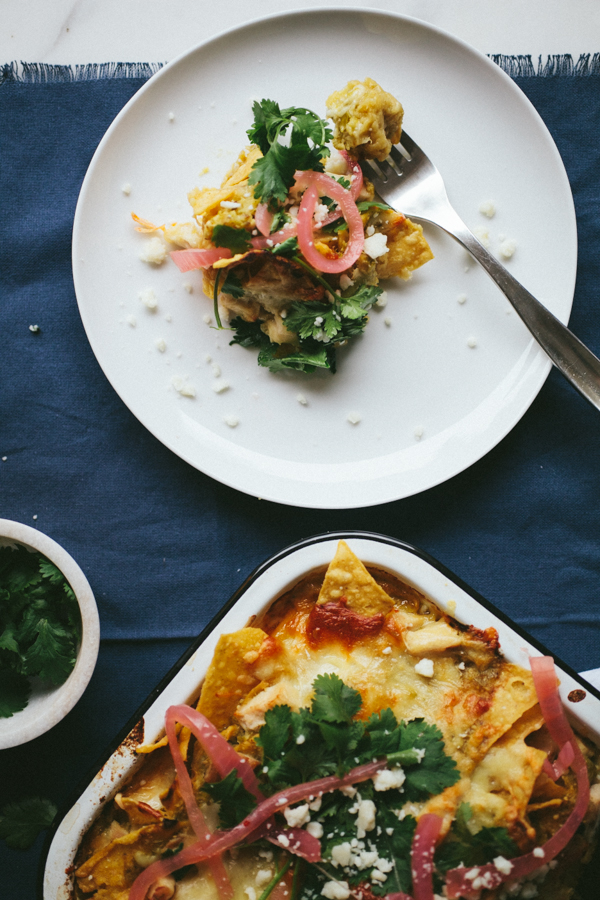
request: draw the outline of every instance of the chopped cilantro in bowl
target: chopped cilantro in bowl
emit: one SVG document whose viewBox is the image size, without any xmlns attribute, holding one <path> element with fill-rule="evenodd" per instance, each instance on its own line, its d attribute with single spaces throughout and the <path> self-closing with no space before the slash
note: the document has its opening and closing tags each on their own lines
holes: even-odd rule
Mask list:
<svg viewBox="0 0 600 900">
<path fill-rule="evenodd" d="M 47 558 L 18 544 L 13 547 L 0 547 L 0 717 L 7 718 L 27 707 L 32 689 L 32 679 L 36 677 L 48 685 L 59 686 L 68 678 L 74 668 L 81 639 L 81 617 L 77 600 L 71 587 L 60 570 Z"/>
<path fill-rule="evenodd" d="M 16 746 L 42 734 L 63 718 L 78 700 L 90 679 L 97 658 L 99 643 L 98 613 L 92 591 L 82 571 L 69 554 L 47 535 L 20 523 L 0 519 L 0 749 Z"/>
</svg>

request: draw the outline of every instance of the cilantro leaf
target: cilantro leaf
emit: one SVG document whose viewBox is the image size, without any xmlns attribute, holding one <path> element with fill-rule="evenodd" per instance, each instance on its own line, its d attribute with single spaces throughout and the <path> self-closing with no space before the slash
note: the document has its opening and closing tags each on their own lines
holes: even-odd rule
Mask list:
<svg viewBox="0 0 600 900">
<path fill-rule="evenodd" d="M 252 110 L 254 117 L 254 122 L 252 127 L 248 129 L 247 134 L 252 143 L 258 145 L 263 155 L 267 153 L 271 144 L 277 137 L 278 129 L 283 125 L 284 121 L 278 102 L 263 98 L 262 102 L 254 101 Z"/>
<path fill-rule="evenodd" d="M 290 306 L 286 320 L 286 327 L 299 335 L 301 341 L 310 338 L 316 341 L 322 341 L 326 338 L 326 342 L 347 340 L 363 332 L 368 320 L 368 311 L 383 291 L 380 287 L 362 285 L 352 295 L 344 297 L 336 295 L 333 303 L 322 301 L 295 301 Z"/>
<path fill-rule="evenodd" d="M 212 242 L 218 247 L 225 247 L 230 249 L 234 254 L 239 253 L 243 253 L 252 248 L 250 235 L 244 228 L 235 228 L 231 226 L 223 224 L 217 224 L 213 227 L 212 238 Z"/>
<path fill-rule="evenodd" d="M 221 289 L 223 293 L 227 293 L 228 294 L 236 299 L 240 299 L 244 295 L 244 290 L 238 277 L 233 269 L 229 268 L 227 271 L 226 277 Z"/>
<path fill-rule="evenodd" d="M 408 892 L 411 888 L 410 856 L 416 821 L 410 814 L 400 820 L 389 803 L 381 803 L 381 797 L 377 795 L 375 827 L 368 832 L 368 846 L 371 851 L 376 850 L 377 858 L 386 860 L 391 863 L 385 884 L 378 886 L 370 879 L 374 864 L 364 858 L 357 847 L 352 865 L 340 874 L 340 868 L 331 864 L 334 847 L 357 840 L 357 810 L 355 797 L 350 798 L 336 791 L 323 796 L 318 816 L 323 826 L 325 835 L 322 841 L 322 854 L 325 872 L 332 877 L 345 879 L 354 887 L 366 881 L 374 894 L 387 894 L 401 891 Z M 374 792 L 371 783 L 363 783 L 358 787 L 360 800 L 374 800 Z"/>
<path fill-rule="evenodd" d="M 286 320 L 286 327 L 299 335 L 300 339 L 305 340 L 309 337 L 319 341 L 324 334 L 330 341 L 342 333 L 343 327 L 341 319 L 335 305 L 327 302 L 313 301 L 294 301 L 290 306 Z"/>
<path fill-rule="evenodd" d="M 4 630 L 0 635 L 0 650 L 5 650 L 14 653 L 19 653 L 19 645 L 16 639 L 14 624 L 8 623 Z"/>
<path fill-rule="evenodd" d="M 392 208 L 387 204 L 380 201 L 372 200 L 370 201 L 364 201 L 357 203 L 357 207 L 360 212 L 365 212 L 373 208 L 384 210 L 389 210 Z"/>
<path fill-rule="evenodd" d="M 404 790 L 406 800 L 417 801 L 438 794 L 458 781 L 460 776 L 454 759 L 446 754 L 442 734 L 437 726 L 427 723 L 422 719 L 416 719 L 406 723 L 401 723 L 400 728 L 401 733 L 399 750 L 413 749 L 425 752 L 420 763 L 407 769 Z"/>
<path fill-rule="evenodd" d="M 335 352 L 333 347 L 305 346 L 292 350 L 279 344 L 272 343 L 267 335 L 261 329 L 261 321 L 247 322 L 240 317 L 236 317 L 229 323 L 235 333 L 229 345 L 237 344 L 247 348 L 254 347 L 259 349 L 258 364 L 267 367 L 273 372 L 289 369 L 307 372 L 312 372 L 317 368 L 328 368 L 335 372 Z"/>
<path fill-rule="evenodd" d="M 229 829 L 240 823 L 257 805 L 256 799 L 246 788 L 236 770 L 232 769 L 226 777 L 217 782 L 205 782 L 203 788 L 211 797 L 213 801 L 219 803 L 219 821 L 224 828 Z"/>
<path fill-rule="evenodd" d="M 271 372 L 277 372 L 289 369 L 311 373 L 318 368 L 329 369 L 335 373 L 335 351 L 333 347 L 301 347 L 300 349 L 285 353 L 281 352 L 280 345 L 270 343 L 260 351 L 258 357 L 258 364 L 269 368 Z"/>
<path fill-rule="evenodd" d="M 441 873 L 461 865 L 470 867 L 486 864 L 499 855 L 509 859 L 519 854 L 518 846 L 510 837 L 506 828 L 500 827 L 484 827 L 477 831 L 472 831 L 469 825 L 472 815 L 472 810 L 469 804 L 463 802 L 458 808 L 454 822 L 446 839 L 438 848 L 435 855 L 435 866 Z"/>
<path fill-rule="evenodd" d="M 59 584 L 64 582 L 64 577 L 61 572 L 53 563 L 43 557 L 39 562 L 39 570 L 42 577 L 46 578 L 53 584 Z"/>
<path fill-rule="evenodd" d="M 413 838 L 417 823 L 415 818 L 409 814 L 400 820 L 394 811 L 383 803 L 378 809 L 377 822 L 381 832 L 379 839 L 380 855 L 386 858 L 391 858 L 394 862 L 394 867 L 388 878 L 385 887 L 382 886 L 381 894 L 386 894 L 393 890 L 409 893 L 412 888 L 411 866 L 410 862 Z"/>
<path fill-rule="evenodd" d="M 313 684 L 314 692 L 311 709 L 312 716 L 319 722 L 340 723 L 348 723 L 360 709 L 362 705 L 362 699 L 359 692 L 347 686 L 340 677 L 333 673 L 318 675 Z"/>
<path fill-rule="evenodd" d="M 1 667 L 0 670 L 0 718 L 8 718 L 25 708 L 28 702 L 31 691 L 29 680 L 26 676 L 10 668 Z"/>
<path fill-rule="evenodd" d="M 75 647 L 72 635 L 63 627 L 50 621 L 46 618 L 40 618 L 36 626 L 37 634 L 35 641 L 29 648 L 24 656 L 25 672 L 30 675 L 37 675 L 57 685 L 64 682 L 75 665 L 76 657 Z"/>
<path fill-rule="evenodd" d="M 265 759 L 274 760 L 279 758 L 289 738 L 292 716 L 291 708 L 286 705 L 279 705 L 271 709 L 268 709 L 265 714 L 265 721 L 256 740 L 259 746 L 263 748 Z"/>
<path fill-rule="evenodd" d="M 289 189 L 294 182 L 294 175 L 297 169 L 302 167 L 304 160 L 303 154 L 299 152 L 297 147 L 287 146 L 276 143 L 271 146 L 268 152 L 254 163 L 249 176 L 249 184 L 255 186 L 254 197 L 267 203 L 274 201 L 282 203 L 286 200 Z"/>
<path fill-rule="evenodd" d="M 240 317 L 236 317 L 230 321 L 231 328 L 236 332 L 229 345 L 238 344 L 244 347 L 262 347 L 267 346 L 271 343 L 268 337 L 262 330 L 260 320 L 252 322 L 248 322 Z"/>
<path fill-rule="evenodd" d="M 254 186 L 254 196 L 274 209 L 284 202 L 294 179 L 296 169 L 310 169 L 323 172 L 322 159 L 331 153 L 326 144 L 332 139 L 332 132 L 326 121 L 308 109 L 292 107 L 281 110 L 275 101 L 266 99 L 253 104 L 254 123 L 247 132 L 249 139 L 259 146 L 263 156 L 253 164 L 248 183 Z"/>
<path fill-rule="evenodd" d="M 372 714 L 367 721 L 366 728 L 370 740 L 368 746 L 363 754 L 365 759 L 382 757 L 395 752 L 398 750 L 400 734 L 397 720 L 391 709 L 387 708 L 377 713 Z"/>
<path fill-rule="evenodd" d="M 270 252 L 276 255 L 291 258 L 298 252 L 298 239 L 295 235 L 270 248 Z"/>
<path fill-rule="evenodd" d="M 309 139 L 312 141 L 315 148 L 320 148 L 327 144 L 333 137 L 333 133 L 327 121 L 322 119 L 308 109 L 290 108 L 283 111 L 286 121 L 292 120 L 294 123 L 291 139 L 292 143 L 300 143 Z"/>
<path fill-rule="evenodd" d="M 13 594 L 17 594 L 30 588 L 40 583 L 42 579 L 39 569 L 39 555 L 29 552 L 23 547 L 14 550 L 9 547 L 2 547 L 0 551 L 0 558 L 2 558 L 2 584 Z"/>
<path fill-rule="evenodd" d="M 278 210 L 274 215 L 271 222 L 270 233 L 272 234 L 280 230 L 283 226 L 291 221 L 291 216 L 283 210 Z"/>
<path fill-rule="evenodd" d="M 366 285 L 362 285 L 352 296 L 341 297 L 339 303 L 341 316 L 346 319 L 355 320 L 361 319 L 383 292 L 381 288 Z"/>
<path fill-rule="evenodd" d="M 265 713 L 265 723 L 257 738 L 257 744 L 264 749 L 264 763 L 263 774 L 267 775 L 268 783 L 275 789 L 283 788 L 329 774 L 334 771 L 336 763 L 323 742 L 319 740 L 319 735 L 307 709 L 303 709 L 296 713 L 287 706 L 277 706 Z"/>
<path fill-rule="evenodd" d="M 33 797 L 17 802 L 12 802 L 3 807 L 0 811 L 0 838 L 4 839 L 8 847 L 19 850 L 27 850 L 32 846 L 40 831 L 50 827 L 57 811 L 53 803 L 46 799 L 37 797 Z"/>
</svg>

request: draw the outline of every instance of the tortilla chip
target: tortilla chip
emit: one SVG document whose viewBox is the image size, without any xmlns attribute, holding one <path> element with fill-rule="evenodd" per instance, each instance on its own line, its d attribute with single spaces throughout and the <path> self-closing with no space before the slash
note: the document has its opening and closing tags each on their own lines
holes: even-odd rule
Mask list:
<svg viewBox="0 0 600 900">
<path fill-rule="evenodd" d="M 531 839 L 535 839 L 535 832 L 527 820 L 527 808 L 535 784 L 546 758 L 546 752 L 526 744 L 527 735 L 543 726 L 544 720 L 537 705 L 524 714 L 490 749 L 471 776 L 471 787 L 463 799 L 470 804 L 474 815 L 474 825 L 489 827 L 519 822 Z"/>
<path fill-rule="evenodd" d="M 238 253 L 231 257 L 218 260 L 211 266 L 215 269 L 227 268 L 233 264 L 236 264 L 248 256 L 252 253 L 257 253 L 251 250 L 244 253 Z"/>
<path fill-rule="evenodd" d="M 197 709 L 211 720 L 220 731 L 231 723 L 236 708 L 260 680 L 252 673 L 251 666 L 256 660 L 263 642 L 267 636 L 262 629 L 247 627 L 233 633 L 220 636 L 213 658 L 204 681 Z"/>
<path fill-rule="evenodd" d="M 334 558 L 328 568 L 319 595 L 318 604 L 338 602 L 343 598 L 349 608 L 363 615 L 387 614 L 394 604 L 392 598 L 380 587 L 361 562 L 344 541 L 340 541 Z"/>
<path fill-rule="evenodd" d="M 531 673 L 511 663 L 505 663 L 497 677 L 487 710 L 479 711 L 470 707 L 468 694 L 459 706 L 467 717 L 475 712 L 477 718 L 467 740 L 469 758 L 474 762 L 481 760 L 494 744 L 526 713 L 537 705 L 537 696 Z"/>
<path fill-rule="evenodd" d="M 263 155 L 258 146 L 254 145 L 249 145 L 242 153 L 226 177 L 222 186 L 223 188 L 237 185 L 248 179 L 254 163 Z"/>
<path fill-rule="evenodd" d="M 201 216 L 219 207 L 222 201 L 229 200 L 237 187 L 248 179 L 252 167 L 258 158 L 262 156 L 260 149 L 254 145 L 244 150 L 220 188 L 209 188 L 195 189 L 189 193 L 188 198 L 195 216 Z"/>
</svg>

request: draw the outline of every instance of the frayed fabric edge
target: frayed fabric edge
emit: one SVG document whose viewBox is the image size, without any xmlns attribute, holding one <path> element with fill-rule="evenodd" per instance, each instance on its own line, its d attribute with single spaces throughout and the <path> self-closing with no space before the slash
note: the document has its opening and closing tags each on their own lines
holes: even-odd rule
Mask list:
<svg viewBox="0 0 600 900">
<path fill-rule="evenodd" d="M 165 63 L 95 63 L 76 65 L 57 65 L 45 63 L 27 63 L 14 61 L 0 66 L 0 84 L 7 83 L 39 84 L 44 83 L 63 83 L 112 79 L 148 79 L 163 67 Z M 554 54 L 544 58 L 540 55 L 535 63 L 531 55 L 518 55 L 488 54 L 489 58 L 511 77 L 586 77 L 600 75 L 600 52 L 581 54 L 576 61 L 571 54 Z"/>
<path fill-rule="evenodd" d="M 600 75 L 600 53 L 580 54 L 576 62 L 571 54 L 560 54 L 550 55 L 545 58 L 540 56 L 535 64 L 531 55 L 512 55 L 490 54 L 489 58 L 511 77 L 585 77 Z"/>
<path fill-rule="evenodd" d="M 165 63 L 96 63 L 72 65 L 57 65 L 45 63 L 29 63 L 13 61 L 0 66 L 0 84 L 7 83 L 14 83 L 31 84 L 84 82 L 108 79 L 148 79 L 163 67 Z"/>
</svg>

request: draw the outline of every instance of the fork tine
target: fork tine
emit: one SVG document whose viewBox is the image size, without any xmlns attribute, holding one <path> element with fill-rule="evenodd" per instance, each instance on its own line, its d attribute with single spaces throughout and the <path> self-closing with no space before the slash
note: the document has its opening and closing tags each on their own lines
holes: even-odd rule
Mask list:
<svg viewBox="0 0 600 900">
<path fill-rule="evenodd" d="M 416 143 L 408 134 L 405 130 L 402 130 L 400 143 L 408 152 L 412 157 L 413 152 L 417 152 L 422 153 L 421 149 Z"/>
<path fill-rule="evenodd" d="M 379 161 L 375 162 L 373 160 L 363 159 L 359 162 L 364 175 L 372 181 L 376 179 L 381 179 L 381 172 L 380 168 L 381 163 Z"/>
<path fill-rule="evenodd" d="M 380 170 L 383 177 L 386 181 L 391 178 L 396 178 L 398 174 L 394 166 L 390 161 L 390 157 L 389 157 L 382 161 L 377 160 L 377 168 Z"/>
<path fill-rule="evenodd" d="M 403 167 L 409 164 L 412 160 L 412 156 L 402 144 L 392 146 L 388 159 L 391 158 L 395 166 L 401 171 Z"/>
</svg>

